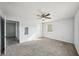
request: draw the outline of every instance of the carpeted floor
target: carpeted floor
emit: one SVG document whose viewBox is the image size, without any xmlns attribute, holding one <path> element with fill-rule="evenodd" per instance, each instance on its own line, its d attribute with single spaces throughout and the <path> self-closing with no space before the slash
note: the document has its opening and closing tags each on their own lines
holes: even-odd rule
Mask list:
<svg viewBox="0 0 79 59">
<path fill-rule="evenodd" d="M 11 38 L 6 38 L 6 45 L 9 46 L 15 44 L 19 43 L 18 42 L 16 38 L 14 37 L 9 37 Z"/>
<path fill-rule="evenodd" d="M 38 38 L 41 40 L 37 40 L 23 43 L 19 44 L 15 44 L 7 47 L 7 51 L 5 56 L 77 56 L 78 55 L 76 50 L 74 46 L 73 45 L 73 44 L 68 43 L 55 40 L 47 38 Z"/>
</svg>

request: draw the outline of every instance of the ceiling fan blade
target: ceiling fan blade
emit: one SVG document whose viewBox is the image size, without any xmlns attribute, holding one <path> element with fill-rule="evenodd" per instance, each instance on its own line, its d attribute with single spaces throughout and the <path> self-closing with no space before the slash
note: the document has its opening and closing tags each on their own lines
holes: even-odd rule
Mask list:
<svg viewBox="0 0 79 59">
<path fill-rule="evenodd" d="M 49 13 L 44 16 L 49 16 L 50 14 Z"/>
<path fill-rule="evenodd" d="M 39 17 L 41 17 L 41 15 L 36 15 Z"/>
<path fill-rule="evenodd" d="M 53 19 L 50 17 L 44 17 L 47 19 Z"/>
</svg>

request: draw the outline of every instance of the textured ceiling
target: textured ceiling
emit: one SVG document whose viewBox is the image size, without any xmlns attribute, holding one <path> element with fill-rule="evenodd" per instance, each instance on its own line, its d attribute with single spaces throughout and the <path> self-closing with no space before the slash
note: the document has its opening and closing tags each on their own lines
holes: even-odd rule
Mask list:
<svg viewBox="0 0 79 59">
<path fill-rule="evenodd" d="M 54 17 L 54 19 L 59 19 L 70 18 L 74 17 L 74 16 L 77 11 L 79 7 L 79 3 L 75 2 L 76 3 L 72 2 L 74 3 L 70 2 L 50 2 L 46 3 L 48 2 L 41 2 L 43 3 L 39 2 L 41 3 L 34 2 L 30 2 L 32 3 L 28 2 L 24 3 L 25 2 L 13 2 L 15 3 L 11 2 L 2 2 L 4 3 L 0 2 L 0 9 L 2 10 L 3 14 L 4 14 L 8 17 L 16 17 L 14 18 L 19 17 L 21 17 L 25 19 L 30 19 L 34 17 L 36 17 L 37 12 L 38 14 L 37 9 L 39 9 L 50 12 L 52 17 Z"/>
</svg>

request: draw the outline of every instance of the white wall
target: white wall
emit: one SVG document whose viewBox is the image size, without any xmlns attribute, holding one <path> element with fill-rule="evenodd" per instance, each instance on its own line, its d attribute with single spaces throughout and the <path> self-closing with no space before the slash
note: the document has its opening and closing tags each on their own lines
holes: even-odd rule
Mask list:
<svg viewBox="0 0 79 59">
<path fill-rule="evenodd" d="M 7 18 L 8 20 L 12 20 L 20 22 L 19 23 L 19 32 L 20 30 L 19 34 L 20 32 L 19 36 L 20 34 L 19 39 L 20 39 L 20 43 L 33 40 L 36 40 L 36 38 L 41 36 L 41 32 L 40 29 L 41 27 L 40 22 L 36 21 L 35 20 L 35 24 L 33 21 L 28 21 L 24 19 L 20 18 L 15 17 L 17 18 L 12 17 L 11 18 Z M 25 27 L 28 27 L 29 29 L 29 34 L 27 35 L 25 35 Z M 19 19 L 20 19 L 20 20 L 19 21 Z"/>
<path fill-rule="evenodd" d="M 78 52 L 79 55 L 79 9 L 78 12 L 76 14 L 74 22 L 74 43 L 76 48 Z"/>
<path fill-rule="evenodd" d="M 44 27 L 44 31 L 43 29 L 44 32 L 43 33 L 45 37 L 47 37 L 58 40 L 67 42 L 72 43 L 73 43 L 74 33 L 73 35 L 74 31 L 73 28 L 74 30 L 74 22 L 73 18 L 69 18 L 71 19 L 65 19 L 57 21 L 53 21 L 52 23 L 45 23 L 43 27 Z M 47 32 L 47 24 L 52 24 L 53 32 Z"/>
<path fill-rule="evenodd" d="M 74 22 L 73 18 L 70 18 L 61 20 L 56 21 L 58 20 L 54 21 L 53 21 L 52 25 L 53 23 L 53 32 L 52 33 L 48 33 L 46 30 L 46 26 L 47 28 L 46 23 L 43 27 L 44 27 L 43 30 L 44 28 L 43 32 L 44 30 L 44 36 L 54 39 L 63 41 L 71 43 L 73 43 L 74 33 L 73 35 L 74 31 Z M 20 22 L 20 42 L 24 42 L 32 40 L 35 40 L 36 38 L 41 36 L 41 31 L 42 33 L 41 29 L 42 27 L 41 26 L 42 26 L 40 22 L 36 21 L 34 22 L 30 20 L 29 21 L 25 20 L 24 20 L 20 18 L 22 20 L 16 19 L 15 19 L 12 18 L 8 20 L 15 20 Z M 29 27 L 29 35 L 25 35 L 24 32 L 25 27 Z"/>
</svg>

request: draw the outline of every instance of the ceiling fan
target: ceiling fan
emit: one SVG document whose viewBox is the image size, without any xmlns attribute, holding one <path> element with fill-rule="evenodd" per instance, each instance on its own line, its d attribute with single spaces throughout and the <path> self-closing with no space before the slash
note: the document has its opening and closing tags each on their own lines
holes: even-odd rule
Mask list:
<svg viewBox="0 0 79 59">
<path fill-rule="evenodd" d="M 37 14 L 39 20 L 40 18 L 42 21 L 46 21 L 48 19 L 52 19 L 50 16 L 51 14 L 41 10 L 38 10 L 40 14 Z"/>
</svg>

